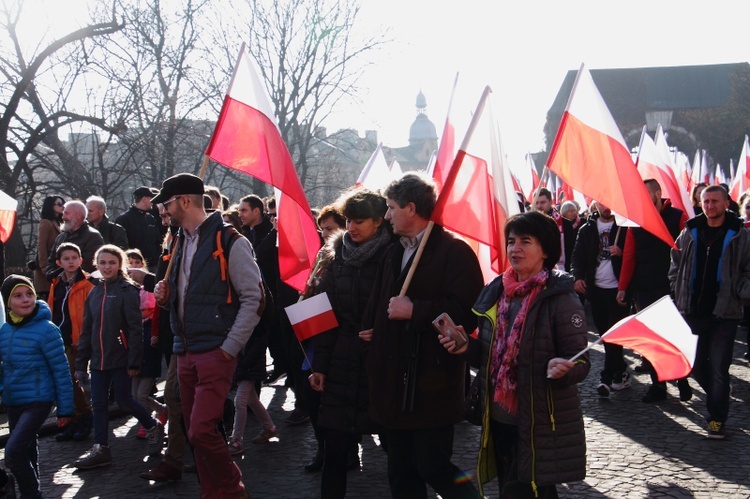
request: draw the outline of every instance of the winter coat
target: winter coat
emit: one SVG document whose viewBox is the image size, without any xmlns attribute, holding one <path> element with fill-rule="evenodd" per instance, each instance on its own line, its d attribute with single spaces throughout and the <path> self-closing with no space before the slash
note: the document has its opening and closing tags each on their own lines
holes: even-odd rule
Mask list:
<svg viewBox="0 0 750 499">
<path fill-rule="evenodd" d="M 726 220 L 727 229 L 722 246 L 722 253 L 719 263 L 719 290 L 713 314 L 722 319 L 740 320 L 743 316 L 745 305 L 750 304 L 750 231 L 744 228 L 742 220 L 732 212 L 726 211 Z M 676 306 L 681 313 L 685 315 L 692 313 L 691 307 L 694 291 L 692 287 L 696 270 L 695 251 L 699 230 L 707 225 L 706 215 L 702 214 L 690 220 L 675 242 L 676 248 L 671 249 L 671 263 L 668 275 Z"/>
<path fill-rule="evenodd" d="M 412 318 L 408 320 L 389 320 L 387 311 L 390 298 L 398 295 L 414 258 L 401 270 L 404 247 L 399 243 L 392 244 L 383 257 L 363 321 L 363 329 L 374 329 L 366 362 L 370 392 L 369 413 L 375 422 L 389 429 L 417 429 L 445 427 L 462 421 L 466 365 L 461 357 L 448 353 L 441 345 L 431 321 L 444 312 L 448 313 L 456 324 L 463 325 L 467 331 L 473 331 L 476 325 L 476 318 L 471 312 L 471 308 L 483 285 L 483 277 L 475 254 L 465 242 L 435 225 L 431 233 L 406 294 L 413 302 Z"/>
<path fill-rule="evenodd" d="M 74 414 L 73 399 L 73 387 L 68 363 L 60 331 L 51 321 L 51 311 L 44 301 L 37 301 L 38 307 L 33 316 L 16 325 L 6 322 L 0 329 L 0 370 L 3 404 L 10 406 L 17 406 L 37 402 L 56 402 L 58 417 L 70 417 Z"/>
<path fill-rule="evenodd" d="M 575 280 L 585 280 L 587 293 L 595 292 L 595 281 L 600 243 L 599 231 L 597 221 L 600 215 L 596 213 L 588 218 L 587 222 L 579 228 L 577 239 L 572 253 L 571 272 Z M 621 230 L 614 221 L 610 230 L 611 238 L 611 245 L 617 245 L 620 249 L 624 249 L 626 230 Z M 622 262 L 622 256 L 611 255 L 612 266 L 615 277 L 619 279 Z"/>
<path fill-rule="evenodd" d="M 128 249 L 129 247 L 128 239 L 126 230 L 120 225 L 118 223 L 112 222 L 108 219 L 107 215 L 104 215 L 98 226 L 93 227 L 100 232 L 105 244 L 112 244 L 117 246 L 124 250 Z"/>
<path fill-rule="evenodd" d="M 337 328 L 314 337 L 313 371 L 325 374 L 325 386 L 321 399 L 318 420 L 320 427 L 355 433 L 374 433 L 378 429 L 368 415 L 369 393 L 365 361 L 370 346 L 357 335 L 362 329 L 362 317 L 373 289 L 379 264 L 388 246 L 383 246 L 359 268 L 344 262 L 342 252 L 344 232 L 336 235 L 327 243 L 334 255 L 316 291 L 327 294 L 339 324 Z"/>
<path fill-rule="evenodd" d="M 586 377 L 591 367 L 587 353 L 580 357 L 573 368 L 561 378 L 553 380 L 547 378 L 547 365 L 550 359 L 557 357 L 570 358 L 587 346 L 586 317 L 581 301 L 573 289 L 573 279 L 569 274 L 553 270 L 546 285 L 528 309 L 518 357 L 518 476 L 520 480 L 538 486 L 581 480 L 586 476 L 586 449 L 583 417 L 577 384 Z M 477 474 L 480 485 L 489 482 L 497 474 L 489 426 L 491 398 L 494 393 L 494 385 L 487 377 L 492 352 L 494 348 L 498 303 L 503 290 L 502 275 L 485 287 L 474 306 L 474 311 L 479 317 L 479 340 L 470 339 L 469 357 L 472 364 L 479 368 L 480 390 L 483 412 L 483 425 Z"/>
<path fill-rule="evenodd" d="M 162 234 L 160 228 L 161 224 L 157 220 L 150 212 L 139 209 L 132 205 L 126 212 L 116 218 L 115 222 L 123 227 L 126 231 L 128 244 L 132 248 L 136 248 L 140 249 L 146 261 L 148 267 L 153 269 L 157 265 L 159 257 L 161 253 L 161 244 Z"/>
<path fill-rule="evenodd" d="M 76 371 L 85 371 L 90 360 L 91 370 L 105 370 L 117 368 L 141 369 L 143 358 L 143 329 L 140 308 L 139 288 L 119 276 L 113 280 L 100 282 L 88 295 L 85 306 L 84 321 L 79 342 L 78 354 L 76 360 Z"/>
<path fill-rule="evenodd" d="M 92 278 L 86 273 L 79 269 L 79 276 L 83 278 L 75 282 L 69 291 L 67 297 L 62 306 L 67 308 L 71 325 L 70 337 L 64 337 L 63 339 L 66 346 L 73 345 L 77 346 L 83 325 L 84 312 L 86 299 L 89 293 L 95 286 L 98 281 Z M 47 302 L 51 311 L 55 309 L 55 290 L 60 286 L 65 286 L 60 277 L 56 277 L 52 282 Z"/>
<path fill-rule="evenodd" d="M 37 293 L 44 293 L 49 291 L 50 283 L 47 279 L 45 273 L 50 253 L 55 244 L 55 241 L 61 230 L 60 224 L 56 221 L 47 219 L 43 219 L 39 221 L 38 232 L 37 249 L 36 258 L 37 268 L 34 272 L 34 286 Z"/>
<path fill-rule="evenodd" d="M 57 277 L 61 271 L 60 267 L 56 263 L 56 252 L 58 247 L 64 242 L 74 243 L 80 248 L 83 261 L 81 267 L 85 271 L 90 273 L 95 270 L 94 259 L 95 252 L 104 244 L 101 234 L 97 230 L 85 223 L 78 228 L 69 232 L 61 232 L 56 238 L 53 247 L 48 256 L 46 271 L 46 279 L 51 282 L 53 278 Z"/>
</svg>

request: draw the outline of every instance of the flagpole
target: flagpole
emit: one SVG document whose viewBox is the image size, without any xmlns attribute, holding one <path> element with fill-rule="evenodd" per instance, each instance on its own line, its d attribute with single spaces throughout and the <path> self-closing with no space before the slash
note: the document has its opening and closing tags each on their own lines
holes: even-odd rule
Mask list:
<svg viewBox="0 0 750 499">
<path fill-rule="evenodd" d="M 426 243 L 434 226 L 434 221 L 429 221 L 423 236 L 408 272 L 399 294 L 399 297 L 404 297 L 407 291 L 416 269 L 418 263 L 421 258 Z"/>
<path fill-rule="evenodd" d="M 200 179 L 202 180 L 204 179 L 209 161 L 209 157 L 208 155 L 204 155 L 203 160 L 199 174 Z"/>
<path fill-rule="evenodd" d="M 594 342 L 588 345 L 585 348 L 569 359 L 568 358 L 569 362 L 574 362 L 580 357 L 588 351 L 594 346 L 602 343 L 602 338 L 600 337 Z"/>
</svg>

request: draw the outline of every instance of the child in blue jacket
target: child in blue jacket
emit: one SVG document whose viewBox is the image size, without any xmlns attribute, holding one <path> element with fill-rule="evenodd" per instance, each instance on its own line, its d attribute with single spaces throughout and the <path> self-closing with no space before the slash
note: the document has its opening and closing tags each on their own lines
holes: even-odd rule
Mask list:
<svg viewBox="0 0 750 499">
<path fill-rule="evenodd" d="M 5 279 L 0 290 L 6 310 L 6 323 L 0 327 L 0 359 L 3 401 L 7 407 L 10 432 L 10 436 L 5 447 L 5 463 L 15 477 L 22 497 L 41 497 L 38 462 L 37 433 L 49 415 L 53 405 L 57 403 L 57 423 L 59 427 L 66 426 L 73 414 L 73 393 L 69 367 L 60 330 L 51 321 L 51 313 L 46 303 L 38 300 L 32 282 L 26 277 L 13 274 Z"/>
</svg>

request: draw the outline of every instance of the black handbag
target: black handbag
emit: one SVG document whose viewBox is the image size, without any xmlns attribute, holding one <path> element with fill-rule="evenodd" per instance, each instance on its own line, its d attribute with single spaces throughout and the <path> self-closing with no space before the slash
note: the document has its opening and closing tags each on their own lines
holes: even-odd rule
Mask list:
<svg viewBox="0 0 750 499">
<path fill-rule="evenodd" d="M 483 417 L 480 398 L 480 380 L 479 376 L 475 376 L 472 381 L 469 389 L 465 397 L 463 411 L 464 419 L 474 425 L 481 426 Z"/>
</svg>

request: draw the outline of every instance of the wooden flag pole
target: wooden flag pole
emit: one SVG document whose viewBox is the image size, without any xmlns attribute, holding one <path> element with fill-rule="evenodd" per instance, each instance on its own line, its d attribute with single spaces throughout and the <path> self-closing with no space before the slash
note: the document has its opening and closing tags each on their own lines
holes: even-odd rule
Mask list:
<svg viewBox="0 0 750 499">
<path fill-rule="evenodd" d="M 434 221 L 429 221 L 423 236 L 406 277 L 399 294 L 399 298 L 405 296 L 416 269 L 417 266 L 425 247 L 427 241 L 434 226 Z"/>
<path fill-rule="evenodd" d="M 199 177 L 203 180 L 205 176 L 207 169 L 208 164 L 210 159 L 208 155 L 204 155 L 203 161 L 201 167 L 199 174 Z"/>
</svg>

